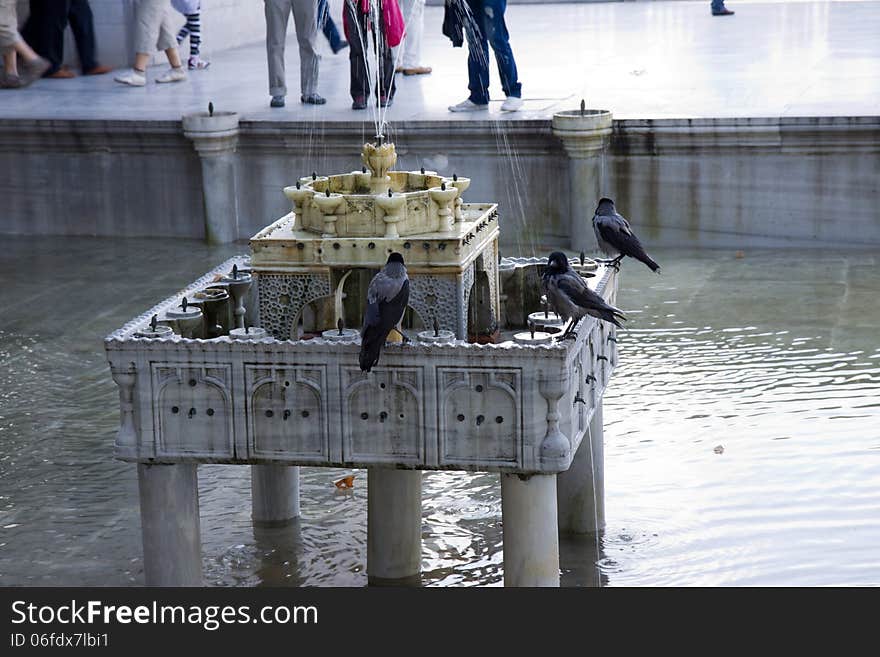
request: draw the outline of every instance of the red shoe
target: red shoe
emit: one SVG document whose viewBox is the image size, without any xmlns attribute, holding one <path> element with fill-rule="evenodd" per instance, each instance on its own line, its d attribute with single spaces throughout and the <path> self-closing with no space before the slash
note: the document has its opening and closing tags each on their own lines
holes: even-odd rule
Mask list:
<svg viewBox="0 0 880 657">
<path fill-rule="evenodd" d="M 110 72 L 114 69 L 108 66 L 98 65 L 84 72 L 84 75 L 102 75 Z"/>
<path fill-rule="evenodd" d="M 65 68 L 62 68 L 57 71 L 43 77 L 54 79 L 68 79 L 76 77 L 75 73 L 69 69 Z"/>
</svg>

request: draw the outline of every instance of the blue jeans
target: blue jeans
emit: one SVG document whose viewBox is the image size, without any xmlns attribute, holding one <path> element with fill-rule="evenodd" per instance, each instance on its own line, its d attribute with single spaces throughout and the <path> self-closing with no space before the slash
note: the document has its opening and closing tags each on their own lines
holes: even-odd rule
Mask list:
<svg viewBox="0 0 880 657">
<path fill-rule="evenodd" d="M 488 46 L 491 45 L 497 64 L 503 91 L 508 96 L 521 97 L 521 88 L 513 55 L 509 42 L 509 35 L 504 19 L 504 13 L 506 9 L 507 0 L 466 0 L 476 22 L 476 30 L 479 34 L 472 34 L 466 29 L 469 51 L 468 64 L 470 100 L 476 104 L 484 105 L 489 103 L 489 53 Z"/>
<path fill-rule="evenodd" d="M 725 8 L 724 4 L 724 0 L 711 0 L 711 10 L 714 12 L 721 11 Z"/>
<path fill-rule="evenodd" d="M 331 48 L 334 52 L 338 51 L 342 40 L 335 24 L 331 17 L 327 0 L 318 0 L 317 7 L 317 24 L 327 39 Z"/>
</svg>

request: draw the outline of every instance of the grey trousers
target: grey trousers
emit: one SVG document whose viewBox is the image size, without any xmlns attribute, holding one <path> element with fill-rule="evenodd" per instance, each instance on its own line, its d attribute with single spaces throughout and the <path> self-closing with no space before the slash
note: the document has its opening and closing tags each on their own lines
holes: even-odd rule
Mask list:
<svg viewBox="0 0 880 657">
<path fill-rule="evenodd" d="M 269 92 L 271 96 L 286 95 L 285 61 L 284 57 L 286 36 L 289 14 L 293 13 L 300 56 L 300 79 L 302 96 L 309 95 L 317 92 L 320 57 L 316 49 L 317 26 L 317 0 L 265 0 L 266 36 L 269 82 Z"/>
</svg>

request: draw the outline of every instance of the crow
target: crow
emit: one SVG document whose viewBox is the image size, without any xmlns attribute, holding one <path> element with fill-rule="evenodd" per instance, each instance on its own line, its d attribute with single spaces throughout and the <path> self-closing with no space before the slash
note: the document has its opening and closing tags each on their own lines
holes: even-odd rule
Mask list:
<svg viewBox="0 0 880 657">
<path fill-rule="evenodd" d="M 622 311 L 608 304 L 597 294 L 590 289 L 582 277 L 570 267 L 568 258 L 563 252 L 552 252 L 549 257 L 547 267 L 542 276 L 542 287 L 550 305 L 558 315 L 567 320 L 572 319 L 560 339 L 566 339 L 584 315 L 593 316 L 622 328 L 617 318 L 627 320 Z"/>
<path fill-rule="evenodd" d="M 601 198 L 599 202 L 592 221 L 599 248 L 607 255 L 617 257 L 604 263 L 617 267 L 624 256 L 630 256 L 644 263 L 654 272 L 658 272 L 660 268 L 658 264 L 648 256 L 638 238 L 632 230 L 628 222 L 623 216 L 616 212 L 614 201 L 608 198 Z"/>
<path fill-rule="evenodd" d="M 367 297 L 367 306 L 361 336 L 362 340 L 359 358 L 360 369 L 368 373 L 378 362 L 380 353 L 390 331 L 400 323 L 408 304 L 410 286 L 402 254 L 394 252 L 389 255 L 385 267 L 373 277 L 368 288 Z"/>
</svg>

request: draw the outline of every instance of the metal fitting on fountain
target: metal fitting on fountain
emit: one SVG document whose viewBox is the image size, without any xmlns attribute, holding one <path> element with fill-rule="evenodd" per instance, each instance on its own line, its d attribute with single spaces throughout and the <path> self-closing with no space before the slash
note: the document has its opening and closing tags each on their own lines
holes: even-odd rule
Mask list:
<svg viewBox="0 0 880 657">
<path fill-rule="evenodd" d="M 323 331 L 321 337 L 326 340 L 334 342 L 355 342 L 360 336 L 360 332 L 354 329 L 345 328 L 343 319 L 339 318 L 337 321 L 337 328 Z"/>
<path fill-rule="evenodd" d="M 436 316 L 433 321 L 433 330 L 419 332 L 418 337 L 419 341 L 428 344 L 451 344 L 455 342 L 455 335 L 452 331 L 446 330 L 441 330 Z"/>
</svg>

